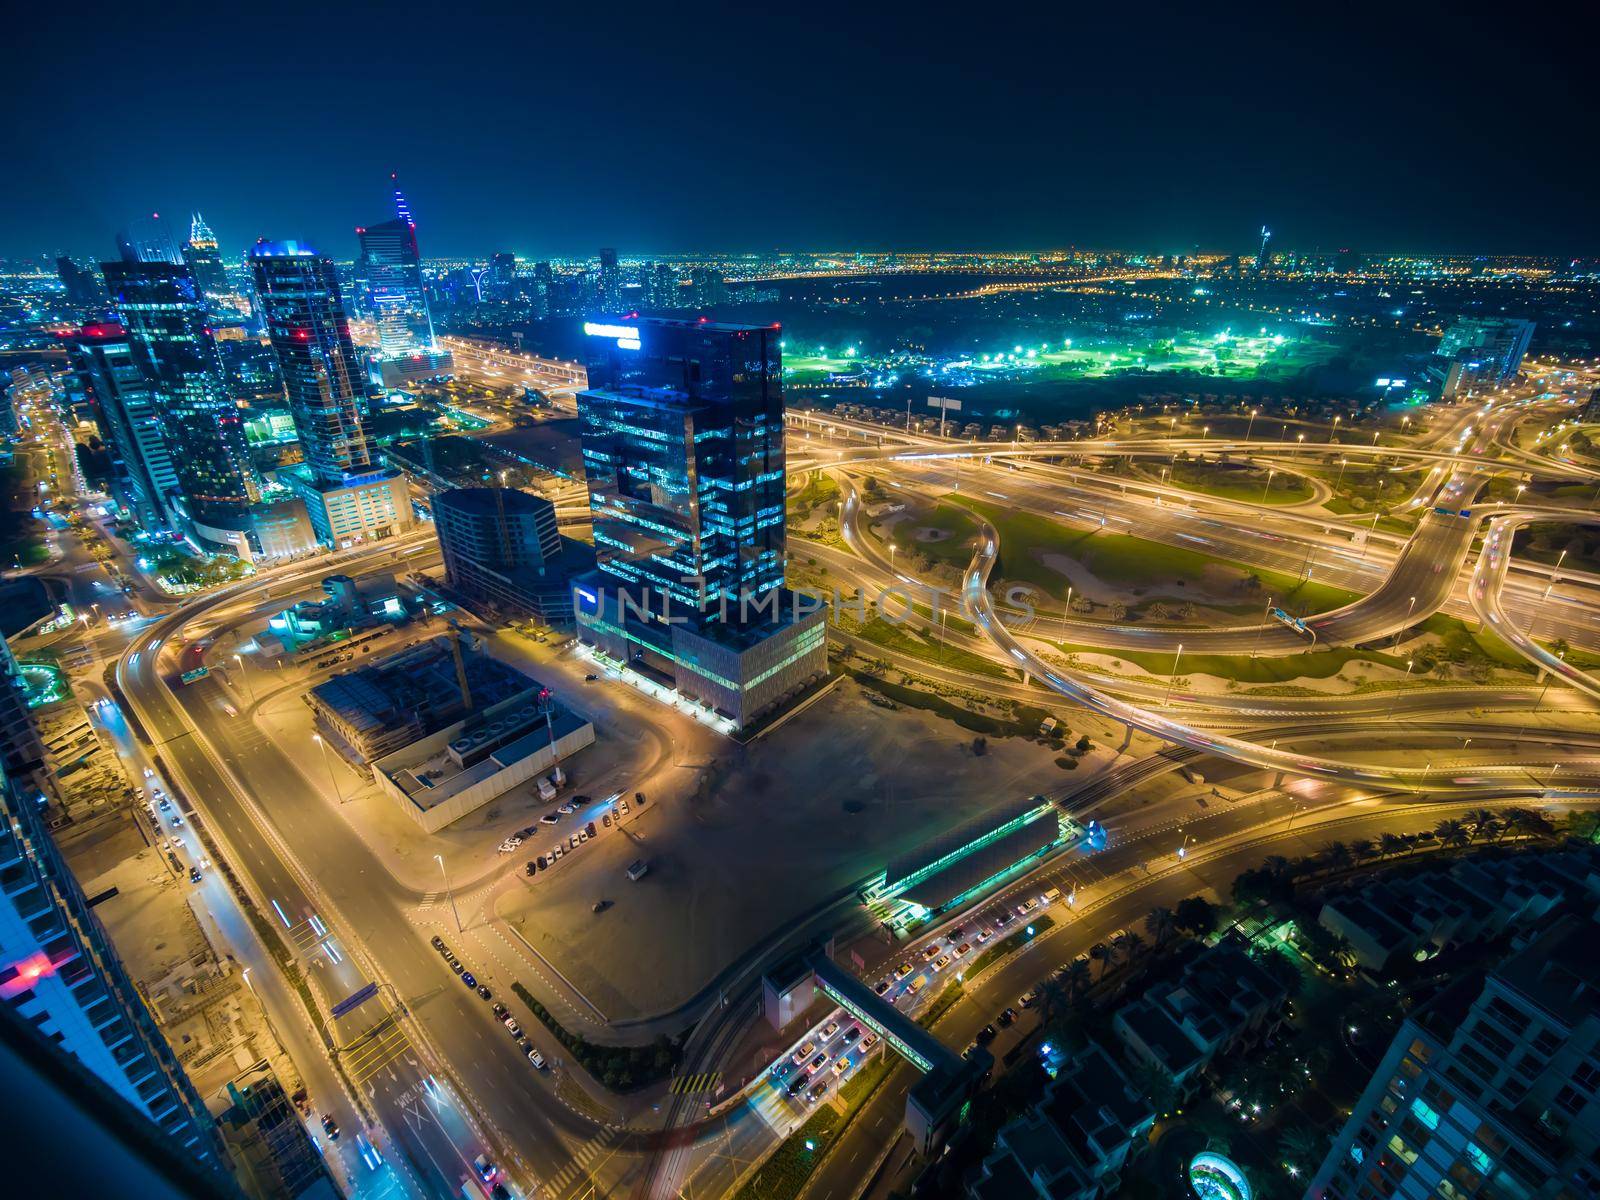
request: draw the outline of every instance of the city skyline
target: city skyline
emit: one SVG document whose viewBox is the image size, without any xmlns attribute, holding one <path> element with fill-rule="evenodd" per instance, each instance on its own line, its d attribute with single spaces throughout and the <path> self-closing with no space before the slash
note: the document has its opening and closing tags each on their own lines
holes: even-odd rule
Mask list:
<svg viewBox="0 0 1600 1200">
<path fill-rule="evenodd" d="M 604 245 L 666 252 L 814 247 L 1025 249 L 1079 245 L 1250 252 L 1264 222 L 1278 246 L 1575 255 L 1600 252 L 1589 208 L 1597 168 L 1581 153 L 1584 108 L 1565 99 L 1583 78 L 1577 48 L 1545 36 L 1535 20 L 1497 23 L 1496 50 L 1527 79 L 1528 87 L 1465 87 L 1456 64 L 1475 60 L 1482 27 L 1428 11 L 1346 15 L 1159 13 L 1157 37 L 1119 17 L 1081 14 L 988 16 L 969 42 L 966 18 L 869 14 L 803 24 L 758 11 L 708 12 L 689 23 L 642 5 L 623 5 L 609 22 L 483 6 L 450 16 L 495 36 L 433 40 L 420 60 L 417 88 L 397 109 L 390 84 L 404 45 L 352 57 L 349 47 L 370 41 L 356 15 L 285 11 L 283 26 L 317 31 L 298 40 L 292 67 L 245 15 L 181 6 L 67 27 L 66 16 L 33 11 L 21 24 L 11 109 L 49 95 L 50 121 L 11 125 L 0 146 L 21 186 L 1 204 L 0 255 L 110 255 L 107 234 L 138 214 L 203 212 L 226 248 L 287 234 L 353 257 L 355 227 L 380 208 L 379 180 L 397 170 L 416 202 L 422 237 L 432 255 L 571 255 Z M 121 157 L 115 174 L 77 170 L 80 154 L 104 135 L 107 110 L 138 132 L 141 154 Z M 155 47 L 182 43 L 177 70 L 129 76 L 114 65 L 129 46 Z M 410 4 L 391 17 L 418 38 L 441 19 L 436 9 Z M 71 42 L 76 67 L 71 88 L 53 87 L 54 50 Z M 1514 170 L 1479 170 L 1486 155 L 1508 159 Z M 616 187 L 619 162 L 638 185 Z M 547 44 L 560 52 L 523 64 Z"/>
</svg>

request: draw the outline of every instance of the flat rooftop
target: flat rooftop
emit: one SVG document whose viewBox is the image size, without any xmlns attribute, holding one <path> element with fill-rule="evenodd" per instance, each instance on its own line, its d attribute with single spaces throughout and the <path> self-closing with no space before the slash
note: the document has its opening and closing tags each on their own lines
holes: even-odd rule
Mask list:
<svg viewBox="0 0 1600 1200">
<path fill-rule="evenodd" d="M 464 763 L 447 746 L 416 762 L 404 762 L 408 749 L 402 749 L 375 763 L 419 809 L 425 811 L 443 804 L 462 792 L 514 765 L 588 723 L 565 709 L 558 708 L 552 712 L 549 730 L 541 716 L 519 734 L 472 762 Z M 531 705 L 537 690 L 531 688 L 526 697 Z"/>
</svg>

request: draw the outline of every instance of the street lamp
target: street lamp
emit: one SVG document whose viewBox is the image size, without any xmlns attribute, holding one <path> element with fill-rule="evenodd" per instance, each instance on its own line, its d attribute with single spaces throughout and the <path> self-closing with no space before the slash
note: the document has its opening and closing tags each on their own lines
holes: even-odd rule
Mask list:
<svg viewBox="0 0 1600 1200">
<path fill-rule="evenodd" d="M 251 705 L 254 706 L 255 702 L 253 691 L 253 685 L 248 678 L 248 673 L 243 657 L 238 653 L 234 653 L 232 656 L 239 665 L 241 678 L 245 682 Z"/>
<path fill-rule="evenodd" d="M 1245 441 L 1249 442 L 1253 427 L 1253 423 L 1260 410 L 1252 408 L 1250 415 L 1250 419 L 1247 425 L 1247 431 Z"/>
<path fill-rule="evenodd" d="M 1413 596 L 1409 598 L 1407 616 L 1404 624 L 1396 632 L 1392 646 L 1397 646 L 1400 635 L 1409 625 L 1411 616 L 1417 597 Z"/>
<path fill-rule="evenodd" d="M 448 897 L 458 934 L 463 932 L 461 923 L 449 882 L 448 875 L 442 855 L 437 854 L 433 856 L 440 866 L 446 892 Z"/>
<path fill-rule="evenodd" d="M 1267 479 L 1264 485 L 1260 503 L 1265 504 L 1271 482 L 1275 474 L 1275 468 L 1269 468 Z"/>
<path fill-rule="evenodd" d="M 1182 651 L 1183 645 L 1178 643 L 1175 654 L 1172 671 L 1170 675 L 1166 693 L 1163 700 L 1163 708 L 1169 705 Z"/>
<path fill-rule="evenodd" d="M 326 744 L 319 734 L 313 732 L 312 737 L 321 750 L 322 757 L 333 785 L 339 803 L 343 804 L 342 793 L 326 749 Z"/>
<path fill-rule="evenodd" d="M 1386 723 L 1392 719 L 1399 697 L 1399 693 L 1401 689 L 1397 688 L 1395 696 L 1385 717 Z M 1402 685 L 1408 680 L 1414 666 L 1414 659 L 1408 659 L 1405 680 Z"/>
</svg>

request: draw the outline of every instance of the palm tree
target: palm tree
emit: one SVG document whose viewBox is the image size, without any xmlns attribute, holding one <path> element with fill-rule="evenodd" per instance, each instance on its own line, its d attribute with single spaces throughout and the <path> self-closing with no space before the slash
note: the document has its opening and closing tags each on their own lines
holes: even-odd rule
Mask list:
<svg viewBox="0 0 1600 1200">
<path fill-rule="evenodd" d="M 1378 852 L 1375 844 L 1371 839 L 1361 838 L 1353 841 L 1348 845 L 1353 862 L 1360 863 L 1373 857 Z"/>
<path fill-rule="evenodd" d="M 1100 977 L 1102 980 L 1118 956 L 1118 949 L 1115 943 L 1096 943 L 1090 950 L 1091 958 L 1099 961 L 1101 965 Z"/>
<path fill-rule="evenodd" d="M 1342 869 L 1351 863 L 1351 854 L 1349 849 L 1342 841 L 1333 841 L 1325 846 L 1322 853 L 1323 863 L 1330 872 Z"/>
<path fill-rule="evenodd" d="M 1465 819 L 1470 826 L 1472 837 L 1486 836 L 1498 826 L 1495 814 L 1487 809 L 1481 808 L 1471 812 Z"/>
<path fill-rule="evenodd" d="M 1385 832 L 1380 835 L 1379 844 L 1382 857 L 1386 858 L 1400 853 L 1405 847 L 1405 842 L 1398 834 L 1391 832 Z"/>
<path fill-rule="evenodd" d="M 1264 861 L 1263 865 L 1270 873 L 1276 876 L 1282 876 L 1287 874 L 1290 864 L 1288 859 L 1281 855 L 1270 855 Z"/>
<path fill-rule="evenodd" d="M 1458 847 L 1466 845 L 1470 839 L 1466 826 L 1460 820 L 1452 819 L 1443 819 L 1435 827 L 1433 832 L 1440 841 L 1442 845 Z"/>
<path fill-rule="evenodd" d="M 1119 940 L 1119 949 L 1123 957 L 1130 961 L 1137 957 L 1139 953 L 1145 946 L 1145 939 L 1135 931 L 1129 930 Z"/>
<path fill-rule="evenodd" d="M 1156 906 L 1144 917 L 1144 927 L 1157 946 L 1162 946 L 1172 937 L 1176 929 L 1173 910 L 1164 906 Z"/>
<path fill-rule="evenodd" d="M 1283 1158 L 1304 1172 L 1322 1159 L 1328 1140 L 1324 1134 L 1312 1127 L 1303 1125 L 1293 1127 L 1285 1131 L 1278 1141 Z"/>
<path fill-rule="evenodd" d="M 1058 976 L 1064 980 L 1071 998 L 1075 1000 L 1085 992 L 1092 981 L 1090 963 L 1081 959 L 1076 959 L 1065 966 Z"/>
<path fill-rule="evenodd" d="M 1069 989 L 1060 971 L 1047 976 L 1038 986 L 1036 992 L 1041 1024 L 1048 1024 L 1057 1013 L 1066 1006 L 1070 999 Z"/>
</svg>

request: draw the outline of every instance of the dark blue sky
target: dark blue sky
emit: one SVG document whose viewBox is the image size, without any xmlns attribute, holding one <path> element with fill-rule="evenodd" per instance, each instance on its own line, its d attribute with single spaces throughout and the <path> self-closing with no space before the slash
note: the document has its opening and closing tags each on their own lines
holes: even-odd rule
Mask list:
<svg viewBox="0 0 1600 1200">
<path fill-rule="evenodd" d="M 1595 86 L 1588 52 L 1557 14 L 1536 4 L 1232 5 L 980 5 L 584 3 L 326 5 L 155 3 L 38 4 L 9 10 L 0 137 L 0 254 L 112 254 L 114 229 L 132 215 L 159 209 L 181 229 L 198 206 L 232 255 L 257 236 L 309 238 L 340 257 L 354 253 L 352 226 L 386 216 L 386 175 L 396 169 L 413 202 L 424 254 L 567 253 L 834 247 L 1041 248 L 1071 244 L 1245 250 L 1264 221 L 1284 247 L 1598 253 Z"/>
</svg>

